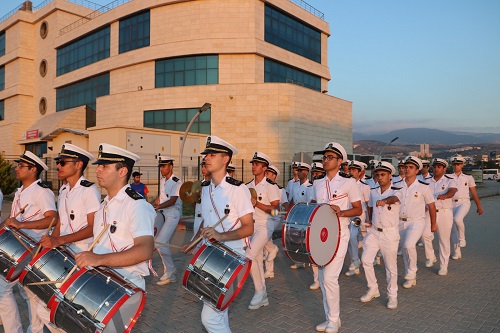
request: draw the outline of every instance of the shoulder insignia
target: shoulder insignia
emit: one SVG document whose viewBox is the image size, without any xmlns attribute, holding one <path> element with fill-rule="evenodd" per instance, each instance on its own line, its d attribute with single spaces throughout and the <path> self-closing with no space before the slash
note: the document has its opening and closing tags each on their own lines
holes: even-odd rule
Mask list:
<svg viewBox="0 0 500 333">
<path fill-rule="evenodd" d="M 313 179 L 315 180 L 319 179 L 323 179 L 326 175 L 327 174 L 324 174 L 317 176 Z"/>
<path fill-rule="evenodd" d="M 93 185 L 94 183 L 87 180 L 83 180 L 80 182 L 80 186 L 81 185 L 85 187 L 89 187 Z"/>
<path fill-rule="evenodd" d="M 392 184 L 396 184 L 401 182 L 405 179 L 401 179 L 397 181 Z"/>
<path fill-rule="evenodd" d="M 426 185 L 430 185 L 429 184 L 423 181 L 419 180 L 418 179 L 419 183 Z"/>
<path fill-rule="evenodd" d="M 206 180 L 202 182 L 201 185 L 202 186 L 207 186 L 211 183 L 210 182 L 209 180 Z"/>
<path fill-rule="evenodd" d="M 175 182 L 178 182 L 180 179 L 174 176 L 173 178 L 172 176 L 172 180 Z"/>
<path fill-rule="evenodd" d="M 400 190 L 403 188 L 399 187 L 392 186 L 391 189 L 394 190 Z"/>
<path fill-rule="evenodd" d="M 276 184 L 280 190 L 284 188 L 280 186 L 281 185 Z"/>
<path fill-rule="evenodd" d="M 344 173 L 340 173 L 340 176 L 346 178 L 352 178 L 352 176 L 348 174 Z"/>
<path fill-rule="evenodd" d="M 380 188 L 380 184 L 379 186 L 373 187 L 372 186 L 371 190 L 378 190 L 376 189 Z"/>
<path fill-rule="evenodd" d="M 445 174 L 445 177 L 448 179 L 455 179 L 451 177 Z"/>
<path fill-rule="evenodd" d="M 365 184 L 363 185 L 368 185 L 368 186 L 370 185 L 365 182 L 361 180 L 360 179 L 360 183 Z"/>
<path fill-rule="evenodd" d="M 231 177 L 226 177 L 226 182 L 232 185 L 239 186 L 242 184 L 243 184 L 243 182 L 235 179 Z"/>
<path fill-rule="evenodd" d="M 132 188 L 128 187 L 125 191 L 128 196 L 135 200 L 144 199 L 144 197 L 134 190 Z"/>
<path fill-rule="evenodd" d="M 274 185 L 278 185 L 276 183 L 268 178 L 266 178 L 266 181 L 271 184 Z"/>
<path fill-rule="evenodd" d="M 43 181 L 37 183 L 40 187 L 49 189 L 51 188 L 49 184 Z"/>
<path fill-rule="evenodd" d="M 365 176 L 365 179 L 371 179 L 373 177 L 369 176 Z"/>
<path fill-rule="evenodd" d="M 314 185 L 313 184 L 310 184 L 306 187 L 310 187 Z"/>
<path fill-rule="evenodd" d="M 250 181 L 244 184 L 246 185 L 250 185 L 253 180 L 251 181 Z M 226 177 L 229 178 L 231 177 Z"/>
</svg>

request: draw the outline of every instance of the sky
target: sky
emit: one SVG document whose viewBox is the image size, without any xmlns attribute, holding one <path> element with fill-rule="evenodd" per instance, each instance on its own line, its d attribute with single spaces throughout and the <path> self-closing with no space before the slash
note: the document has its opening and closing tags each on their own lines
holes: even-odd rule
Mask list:
<svg viewBox="0 0 500 333">
<path fill-rule="evenodd" d="M 413 1 L 391 0 L 306 0 L 308 4 L 325 14 L 324 19 L 329 23 L 331 35 L 328 40 L 328 63 L 331 73 L 328 91 L 331 95 L 353 102 L 353 131 L 368 134 L 384 133 L 394 130 L 411 127 L 423 127 L 454 131 L 493 133 L 500 133 L 500 0 L 425 0 Z M 22 0 L 0 0 L 0 16 L 12 10 Z M 113 1 L 93 0 L 99 4 L 106 4 Z M 34 0 L 34 6 L 42 2 Z"/>
</svg>

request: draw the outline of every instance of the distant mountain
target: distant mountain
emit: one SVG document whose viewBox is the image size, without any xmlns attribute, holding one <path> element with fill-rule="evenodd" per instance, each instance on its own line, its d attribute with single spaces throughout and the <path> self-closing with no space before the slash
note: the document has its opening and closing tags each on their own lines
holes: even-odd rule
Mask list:
<svg viewBox="0 0 500 333">
<path fill-rule="evenodd" d="M 494 142 L 500 142 L 500 134 L 485 133 L 452 132 L 426 128 L 409 128 L 405 129 L 397 130 L 384 134 L 380 134 L 370 135 L 353 132 L 353 142 L 365 140 L 371 140 L 384 142 L 388 142 L 398 136 L 397 144 L 402 145 L 408 145 L 425 143 L 432 144 L 474 144 Z"/>
</svg>

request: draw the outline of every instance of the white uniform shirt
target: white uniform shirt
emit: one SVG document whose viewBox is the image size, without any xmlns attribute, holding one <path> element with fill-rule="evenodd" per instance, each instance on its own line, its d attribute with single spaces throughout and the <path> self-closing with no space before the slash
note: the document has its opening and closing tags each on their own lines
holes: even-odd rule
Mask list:
<svg viewBox="0 0 500 333">
<path fill-rule="evenodd" d="M 335 205 L 339 206 L 341 210 L 345 210 L 349 209 L 352 202 L 361 201 L 361 196 L 357 185 L 355 179 L 344 177 L 337 173 L 330 181 L 327 176 L 320 179 L 316 179 L 313 184 L 312 198 L 310 198 L 318 203 L 327 203 L 330 205 Z M 342 227 L 347 227 L 351 220 L 347 217 L 339 217 L 339 218 Z"/>
<path fill-rule="evenodd" d="M 182 208 L 182 204 L 181 200 L 179 196 L 179 191 L 182 184 L 182 181 L 174 175 L 172 174 L 170 178 L 167 179 L 163 176 L 160 181 L 160 198 L 159 203 L 161 204 L 168 200 L 173 196 L 177 196 L 178 197 L 174 205 L 163 209 L 164 213 L 168 213 L 177 210 L 181 213 Z"/>
<path fill-rule="evenodd" d="M 476 187 L 476 185 L 473 177 L 472 176 L 461 173 L 457 176 L 454 172 L 453 174 L 449 174 L 446 176 L 448 176 L 455 179 L 456 181 L 456 185 L 457 191 L 453 197 L 453 201 L 461 199 L 461 200 L 466 199 L 470 200 L 469 193 L 469 188 L 474 187 Z"/>
<path fill-rule="evenodd" d="M 93 252 L 97 254 L 105 254 L 125 251 L 134 245 L 134 239 L 143 236 L 149 236 L 153 237 L 153 227 L 156 213 L 153 207 L 139 194 L 131 189 L 127 183 L 111 200 L 107 195 L 103 201 L 95 214 L 93 231 L 94 237 L 98 236 L 108 223 L 110 227 L 94 248 Z M 137 278 L 138 275 L 143 276 L 149 275 L 148 262 L 144 261 L 134 265 L 125 267 L 112 267 L 120 274 L 130 279 Z M 132 198 L 128 193 L 135 193 L 137 198 Z M 112 233 L 113 226 L 116 228 Z"/>
<path fill-rule="evenodd" d="M 62 236 L 74 233 L 88 226 L 87 217 L 88 214 L 95 212 L 99 209 L 101 196 L 97 186 L 87 180 L 82 176 L 71 190 L 69 184 L 65 184 L 60 190 L 58 200 L 58 210 L 60 222 L 60 235 Z M 91 237 L 74 243 L 82 250 L 87 250 L 94 238 Z"/>
<path fill-rule="evenodd" d="M 257 194 L 257 201 L 265 205 L 270 205 L 271 202 L 281 200 L 281 195 L 280 191 L 278 187 L 275 183 L 264 177 L 258 184 L 255 184 L 255 179 L 245 185 L 249 188 L 254 188 Z M 272 216 L 259 208 L 255 207 L 253 217 L 256 223 L 259 222 L 272 222 Z"/>
<path fill-rule="evenodd" d="M 227 218 L 214 229 L 220 233 L 235 230 L 241 227 L 240 218 L 250 213 L 254 213 L 249 189 L 240 182 L 226 175 L 227 176 L 216 187 L 211 180 L 202 183 L 201 206 L 204 227 L 214 226 L 227 212 L 229 214 Z M 223 242 L 232 249 L 242 249 L 248 245 L 248 238 Z"/>
<path fill-rule="evenodd" d="M 405 178 L 403 178 L 399 175 L 395 176 L 393 176 L 391 181 L 392 181 L 393 184 L 395 184 L 402 181 Z"/>
<path fill-rule="evenodd" d="M 368 206 L 372 208 L 372 228 L 393 228 L 398 227 L 399 223 L 399 216 L 401 203 L 399 202 L 391 205 L 377 206 L 376 205 L 377 200 L 382 200 L 392 196 L 397 196 L 399 200 L 401 200 L 402 194 L 399 188 L 395 187 L 390 187 L 383 192 L 381 192 L 380 185 L 370 191 L 370 197 Z"/>
<path fill-rule="evenodd" d="M 370 197 L 370 193 L 371 187 L 365 182 L 361 180 L 358 180 L 356 183 L 358 186 L 360 192 L 361 198 L 361 202 L 363 211 L 366 211 L 367 209 L 367 202 L 369 201 Z"/>
<path fill-rule="evenodd" d="M 373 178 L 369 178 L 365 177 L 362 179 L 370 188 L 370 189 L 374 188 L 378 186 L 378 183 L 375 182 Z"/>
<path fill-rule="evenodd" d="M 300 184 L 300 182 L 298 179 L 296 180 L 292 178 L 292 179 L 289 180 L 287 184 L 286 189 L 288 200 L 289 203 L 291 200 L 294 187 L 298 184 Z"/>
<path fill-rule="evenodd" d="M 435 201 L 436 209 L 451 209 L 453 205 L 452 198 L 441 200 L 437 200 L 437 197 L 442 194 L 448 193 L 449 188 L 457 188 L 456 180 L 444 174 L 440 179 L 436 181 L 433 177 L 429 180 L 429 186 L 434 196 Z"/>
<path fill-rule="evenodd" d="M 425 205 L 434 202 L 434 197 L 432 192 L 428 184 L 419 181 L 415 179 L 415 181 L 408 187 L 405 181 L 393 186 L 399 187 L 402 185 L 401 191 L 402 195 L 401 200 L 400 218 L 415 220 L 421 220 L 425 219 Z"/>
<path fill-rule="evenodd" d="M 16 191 L 11 211 L 11 217 L 15 216 L 26 204 L 27 206 L 23 214 L 20 214 L 16 219 L 21 222 L 28 222 L 43 219 L 46 212 L 51 211 L 56 212 L 55 197 L 51 189 L 43 187 L 41 184 L 41 180 L 37 180 L 26 188 L 21 187 Z M 38 242 L 45 233 L 46 229 L 21 229 L 24 233 Z"/>
<path fill-rule="evenodd" d="M 312 184 L 306 179 L 304 183 L 300 184 L 300 180 L 295 184 L 293 188 L 291 197 L 293 201 L 294 204 L 301 203 L 305 203 L 310 202 L 312 193 L 312 191 L 310 187 L 312 187 Z"/>
<path fill-rule="evenodd" d="M 421 174 L 417 175 L 417 180 L 420 180 L 424 182 L 429 183 L 430 181 L 433 177 L 429 172 L 425 177 Z"/>
</svg>

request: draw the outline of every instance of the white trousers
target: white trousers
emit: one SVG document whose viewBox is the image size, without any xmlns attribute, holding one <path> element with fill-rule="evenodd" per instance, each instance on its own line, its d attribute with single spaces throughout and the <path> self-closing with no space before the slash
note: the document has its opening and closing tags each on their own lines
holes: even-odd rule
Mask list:
<svg viewBox="0 0 500 333">
<path fill-rule="evenodd" d="M 353 225 L 355 224 L 351 223 L 349 225 L 350 235 L 350 239 L 349 241 L 348 252 L 352 263 L 359 263 L 360 258 L 359 257 L 359 249 L 358 245 L 359 243 L 358 237 L 361 235 L 359 226 Z"/>
<path fill-rule="evenodd" d="M 246 256 L 252 260 L 251 275 L 254 285 L 256 292 L 266 291 L 263 263 L 263 253 L 264 247 L 269 239 L 269 235 L 267 223 L 264 221 L 256 221 L 254 225 L 254 232 L 251 238 L 250 245 L 246 250 Z"/>
<path fill-rule="evenodd" d="M 266 243 L 265 246 L 264 253 L 268 253 L 274 251 L 276 251 L 278 248 L 270 238 Z M 274 271 L 274 259 L 272 260 L 266 260 L 265 263 L 265 271 L 268 272 L 273 273 Z M 263 256 L 265 257 L 268 255 L 266 254 Z"/>
<path fill-rule="evenodd" d="M 469 200 L 458 202 L 453 204 L 453 224 L 451 236 L 451 242 L 453 247 L 454 253 L 459 254 L 460 256 L 461 252 L 459 246 L 460 241 L 465 242 L 465 228 L 464 219 L 470 210 L 471 204 Z"/>
<path fill-rule="evenodd" d="M 173 234 L 177 227 L 179 221 L 180 215 L 179 211 L 177 210 L 170 212 L 166 212 L 164 209 L 165 217 L 165 222 L 163 226 L 156 236 L 155 240 L 160 242 L 169 244 Z M 169 247 L 156 244 L 156 247 L 163 263 L 164 267 L 164 273 L 168 275 L 173 273 L 175 269 L 170 249 Z"/>
<path fill-rule="evenodd" d="M 349 228 L 345 227 L 342 227 L 338 250 L 334 259 L 326 266 L 319 268 L 319 280 L 322 292 L 325 315 L 327 321 L 336 322 L 339 320 L 340 314 L 340 291 L 338 279 L 343 266 L 344 260 L 346 254 L 350 236 Z"/>
<path fill-rule="evenodd" d="M 23 333 L 21 321 L 17 304 L 12 289 L 18 282 L 8 282 L 1 278 L 0 279 L 0 317 L 3 323 L 4 332 Z"/>
<path fill-rule="evenodd" d="M 453 224 L 453 213 L 451 209 L 450 209 L 437 212 L 436 220 L 438 228 L 439 244 L 439 250 L 440 268 L 447 270 L 448 268 L 449 259 L 451 250 L 450 249 L 450 237 Z"/>
<path fill-rule="evenodd" d="M 43 331 L 44 324 L 37 312 L 37 308 L 39 300 L 37 296 L 28 289 L 23 287 L 22 285 L 18 284 L 21 296 L 25 299 L 28 305 L 29 319 L 30 324 L 26 332 L 29 333 L 42 333 Z"/>
<path fill-rule="evenodd" d="M 433 242 L 434 237 L 434 233 L 432 233 L 431 229 L 430 216 L 428 211 L 426 211 L 425 224 L 425 225 L 422 237 L 422 241 L 424 245 L 425 257 L 429 260 L 433 260 L 436 258 L 432 242 Z"/>
<path fill-rule="evenodd" d="M 417 255 L 416 244 L 422 235 L 425 225 L 425 218 L 420 220 L 404 221 L 400 221 L 399 228 L 401 240 L 401 246 L 403 253 L 404 262 L 405 268 L 405 274 L 410 276 L 416 278 L 417 268 Z"/>
<path fill-rule="evenodd" d="M 397 255 L 400 236 L 398 229 L 394 227 L 394 230 L 378 232 L 374 227 L 367 228 L 367 233 L 363 242 L 363 248 L 362 261 L 369 290 L 378 290 L 378 285 L 374 269 L 374 260 L 380 250 L 384 261 L 386 272 L 386 276 L 388 296 L 392 296 L 397 297 L 398 286 L 397 283 L 398 278 L 397 271 Z"/>
</svg>

